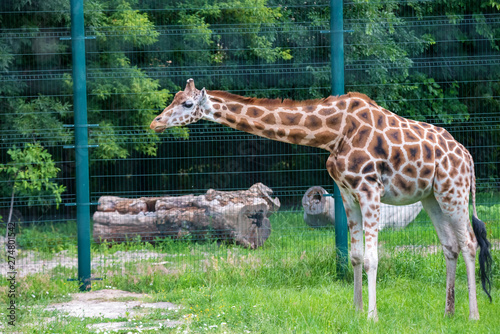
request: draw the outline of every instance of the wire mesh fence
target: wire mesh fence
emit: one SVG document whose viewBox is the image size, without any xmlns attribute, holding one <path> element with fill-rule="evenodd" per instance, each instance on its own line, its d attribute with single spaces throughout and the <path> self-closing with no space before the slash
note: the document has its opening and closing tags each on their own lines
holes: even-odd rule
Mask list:
<svg viewBox="0 0 500 334">
<path fill-rule="evenodd" d="M 254 97 L 304 99 L 324 98 L 330 94 L 331 83 L 329 2 L 265 1 L 217 2 L 208 6 L 204 1 L 177 1 L 174 5 L 160 1 L 98 1 L 84 1 L 85 18 L 89 132 L 91 213 L 97 212 L 103 195 L 132 199 L 206 194 L 208 190 L 241 191 L 260 183 L 272 189 L 271 197 L 280 199 L 280 210 L 269 215 L 270 236 L 256 249 L 221 242 L 221 232 L 205 226 L 194 231 L 179 223 L 175 234 L 150 216 L 159 200 L 130 203 L 131 220 L 137 229 L 113 230 L 107 221 L 94 223 L 92 251 L 93 276 L 104 277 L 111 272 L 119 274 L 136 270 L 139 262 L 168 273 L 212 269 L 221 258 L 250 265 L 271 265 L 284 259 L 300 260 L 304 253 L 330 252 L 333 256 L 335 230 L 330 226 L 315 229 L 305 222 L 302 198 L 310 187 L 319 186 L 331 193 L 333 182 L 325 168 L 328 152 L 315 148 L 281 143 L 205 121 L 155 134 L 148 125 L 184 86 L 187 78 L 195 78 L 196 87 Z M 444 127 L 473 154 L 476 166 L 479 217 L 487 223 L 490 238 L 498 249 L 500 211 L 499 178 L 500 108 L 500 64 L 499 47 L 500 13 L 497 7 L 469 1 L 344 1 L 345 55 L 345 90 L 365 93 L 382 106 L 402 116 Z M 1 165 L 17 167 L 0 171 L 0 214 L 5 224 L 13 202 L 12 221 L 16 221 L 20 271 L 26 273 L 45 272 L 57 277 L 76 277 L 76 254 L 75 167 L 69 2 L 53 0 L 25 3 L 4 0 L 0 6 L 0 139 Z M 380 248 L 419 253 L 435 261 L 442 261 L 438 240 L 428 216 L 422 210 L 411 223 L 400 221 L 380 233 Z M 123 217 L 114 222 L 125 226 Z"/>
</svg>

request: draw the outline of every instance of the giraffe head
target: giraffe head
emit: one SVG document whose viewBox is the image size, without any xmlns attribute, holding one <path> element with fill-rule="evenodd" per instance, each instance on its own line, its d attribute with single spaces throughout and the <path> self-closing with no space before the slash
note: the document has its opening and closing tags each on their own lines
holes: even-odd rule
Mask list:
<svg viewBox="0 0 500 334">
<path fill-rule="evenodd" d="M 206 107 L 207 100 L 207 94 L 204 87 L 201 91 L 197 89 L 196 90 L 193 79 L 189 79 L 184 90 L 185 91 L 179 91 L 175 96 L 171 104 L 163 110 L 161 114 L 154 119 L 150 125 L 150 128 L 159 133 L 170 127 L 181 126 L 196 122 L 203 117 L 204 113 L 203 111 Z"/>
</svg>

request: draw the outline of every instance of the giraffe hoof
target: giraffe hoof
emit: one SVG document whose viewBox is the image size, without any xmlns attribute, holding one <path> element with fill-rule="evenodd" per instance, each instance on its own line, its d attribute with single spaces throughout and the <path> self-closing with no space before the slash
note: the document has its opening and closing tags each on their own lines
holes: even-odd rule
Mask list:
<svg viewBox="0 0 500 334">
<path fill-rule="evenodd" d="M 370 320 L 374 322 L 378 322 L 378 315 L 376 311 L 374 312 L 369 312 L 368 315 L 368 320 Z"/>
<path fill-rule="evenodd" d="M 454 310 L 445 310 L 444 315 L 444 317 L 446 317 L 450 318 L 454 316 Z"/>
</svg>

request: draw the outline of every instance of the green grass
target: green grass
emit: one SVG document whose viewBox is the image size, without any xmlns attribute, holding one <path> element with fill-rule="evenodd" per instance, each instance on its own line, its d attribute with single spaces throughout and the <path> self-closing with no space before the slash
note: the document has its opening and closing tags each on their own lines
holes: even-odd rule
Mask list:
<svg viewBox="0 0 500 334">
<path fill-rule="evenodd" d="M 128 271 L 124 274 L 108 274 L 102 282 L 97 281 L 93 285 L 94 290 L 112 286 L 119 289 L 150 294 L 153 301 L 169 301 L 183 306 L 179 313 L 163 315 L 157 311 L 131 321 L 147 323 L 159 319 L 185 319 L 185 324 L 178 329 L 164 330 L 163 332 L 177 332 L 244 333 L 248 331 L 255 333 L 324 333 L 328 332 L 351 333 L 357 332 L 370 333 L 469 333 L 494 333 L 498 327 L 499 302 L 500 294 L 498 289 L 500 252 L 495 250 L 494 284 L 493 295 L 494 303 L 490 304 L 482 291 L 478 290 L 478 301 L 481 318 L 478 322 L 468 321 L 467 289 L 464 262 L 460 260 L 457 272 L 456 301 L 456 315 L 451 318 L 443 318 L 445 299 L 445 266 L 435 259 L 438 255 L 424 257 L 409 252 L 381 258 L 377 285 L 379 322 L 374 324 L 366 319 L 366 313 L 356 313 L 352 307 L 352 274 L 345 280 L 338 280 L 330 271 L 335 265 L 332 247 L 326 247 L 325 252 L 289 257 L 270 265 L 276 258 L 263 258 L 257 261 L 255 257 L 244 257 L 232 248 L 226 257 L 212 258 L 206 271 L 183 271 L 172 274 L 148 270 L 149 262 L 136 263 L 132 271 Z M 70 300 L 68 294 L 78 292 L 77 283 L 51 278 L 47 275 L 34 275 L 20 280 L 19 289 L 22 295 L 19 299 L 18 330 L 23 333 L 88 333 L 87 324 L 105 322 L 101 319 L 85 320 L 74 318 L 63 318 L 47 323 L 47 318 L 58 314 L 42 310 L 50 303 Z M 1 292 L 2 309 L 7 301 L 5 292 Z M 365 310 L 367 306 L 366 281 L 364 287 Z"/>
<path fill-rule="evenodd" d="M 477 292 L 481 321 L 472 323 L 468 319 L 467 289 L 464 263 L 460 257 L 457 271 L 456 302 L 456 316 L 449 318 L 443 318 L 445 299 L 445 262 L 441 252 L 433 253 L 428 246 L 438 244 L 435 232 L 425 213 L 421 213 L 412 224 L 402 230 L 387 230 L 380 233 L 379 269 L 377 291 L 379 323 L 367 322 L 366 313 L 356 313 L 352 306 L 352 270 L 350 266 L 345 279 L 337 278 L 334 242 L 335 234 L 332 228 L 313 229 L 304 224 L 301 213 L 283 212 L 271 216 L 273 231 L 262 248 L 250 250 L 229 244 L 218 245 L 212 240 L 194 242 L 188 238 L 180 241 L 165 239 L 153 245 L 135 240 L 120 244 L 92 244 L 92 257 L 106 259 L 92 270 L 94 275 L 104 280 L 92 282 L 94 291 L 110 286 L 127 291 L 149 293 L 154 301 L 169 301 L 184 306 L 178 313 L 163 314 L 157 310 L 137 319 L 130 319 L 132 324 L 153 322 L 159 319 L 184 319 L 184 325 L 176 329 L 166 329 L 162 332 L 213 333 L 343 333 L 359 332 L 366 333 L 494 333 L 500 325 L 499 315 L 500 251 L 494 249 L 493 286 L 492 296 L 494 301 L 491 305 L 479 287 Z M 62 317 L 56 312 L 44 311 L 45 306 L 51 303 L 70 300 L 68 293 L 78 293 L 77 283 L 65 281 L 78 275 L 76 270 L 60 266 L 42 273 L 18 279 L 18 333 L 91 333 L 87 325 L 104 321 Z M 65 250 L 70 255 L 76 255 L 75 239 L 71 237 L 75 223 L 64 225 L 57 223 L 22 228 L 19 235 L 22 247 L 21 257 L 36 249 L 37 258 L 57 261 L 58 252 Z M 490 240 L 499 240 L 498 205 L 478 207 L 480 218 L 487 222 Z M 121 256 L 155 251 L 155 257 L 124 262 Z M 0 278 L 0 308 L 5 309 L 7 285 L 5 278 Z M 421 245 L 422 252 L 413 251 L 411 245 Z M 364 287 L 365 310 L 367 306 L 366 281 Z"/>
</svg>

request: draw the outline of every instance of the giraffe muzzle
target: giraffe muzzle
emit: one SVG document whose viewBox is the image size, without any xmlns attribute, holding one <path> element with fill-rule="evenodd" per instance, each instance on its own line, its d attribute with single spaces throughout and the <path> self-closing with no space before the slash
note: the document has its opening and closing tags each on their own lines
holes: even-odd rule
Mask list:
<svg viewBox="0 0 500 334">
<path fill-rule="evenodd" d="M 156 132 L 156 133 L 160 133 L 166 130 L 168 125 L 160 123 L 159 122 L 155 120 L 150 124 L 150 128 Z"/>
</svg>

